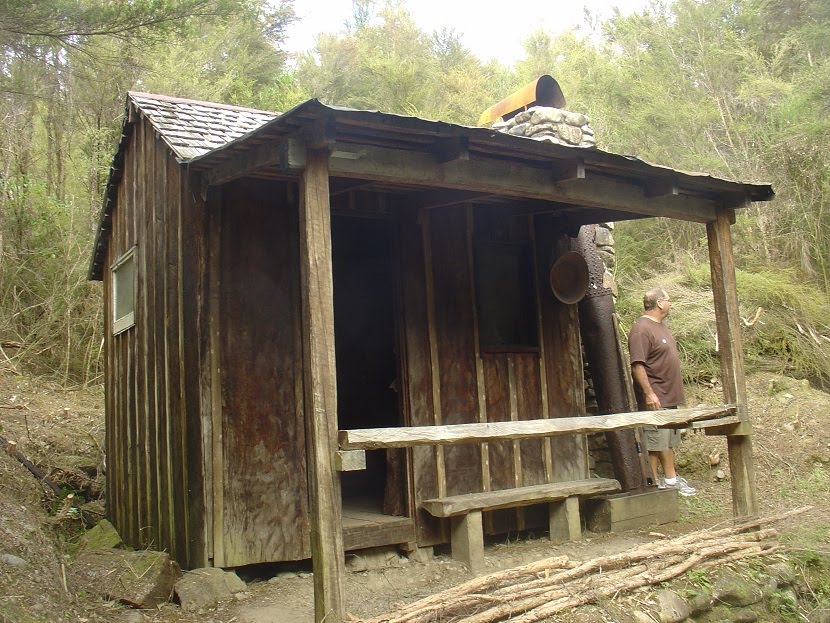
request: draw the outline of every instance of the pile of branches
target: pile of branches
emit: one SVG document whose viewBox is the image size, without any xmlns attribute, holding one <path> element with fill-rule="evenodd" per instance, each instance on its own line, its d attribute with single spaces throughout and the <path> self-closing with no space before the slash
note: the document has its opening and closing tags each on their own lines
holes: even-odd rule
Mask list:
<svg viewBox="0 0 830 623">
<path fill-rule="evenodd" d="M 490 623 L 509 619 L 511 623 L 530 623 L 542 620 L 564 610 L 605 599 L 612 599 L 620 593 L 670 580 L 695 567 L 702 568 L 720 565 L 751 557 L 768 555 L 781 549 L 776 540 L 777 530 L 761 526 L 810 510 L 806 507 L 763 519 L 756 519 L 720 529 L 705 529 L 676 538 L 656 541 L 620 553 L 582 562 L 572 561 L 566 556 L 553 557 L 516 568 L 490 574 L 404 606 L 393 612 L 365 620 L 364 623 L 415 623 L 452 621 L 456 623 Z"/>
</svg>

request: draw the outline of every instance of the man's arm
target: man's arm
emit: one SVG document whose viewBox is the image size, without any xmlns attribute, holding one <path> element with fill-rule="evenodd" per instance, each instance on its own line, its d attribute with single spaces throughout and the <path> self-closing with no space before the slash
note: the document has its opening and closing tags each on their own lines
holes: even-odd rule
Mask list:
<svg viewBox="0 0 830 623">
<path fill-rule="evenodd" d="M 635 381 L 641 389 L 645 398 L 646 406 L 647 410 L 659 410 L 661 406 L 659 399 L 651 387 L 647 375 L 645 367 L 642 363 L 632 363 L 632 375 Z"/>
</svg>

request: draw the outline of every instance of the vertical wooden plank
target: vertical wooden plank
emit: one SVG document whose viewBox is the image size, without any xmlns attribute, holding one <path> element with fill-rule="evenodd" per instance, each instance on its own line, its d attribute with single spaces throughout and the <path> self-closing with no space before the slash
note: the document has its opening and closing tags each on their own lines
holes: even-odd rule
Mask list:
<svg viewBox="0 0 830 623">
<path fill-rule="evenodd" d="M 500 354 L 488 353 L 483 356 L 484 372 L 484 382 L 486 386 L 487 414 L 489 422 L 511 421 L 511 404 L 508 374 L 508 354 Z M 500 490 L 515 487 L 514 450 L 513 441 L 493 441 L 488 444 L 489 462 L 494 467 L 490 474 L 492 490 Z M 486 513 L 488 534 L 502 534 L 516 529 L 516 513 L 514 509 L 504 509 Z"/>
<path fill-rule="evenodd" d="M 115 483 L 121 483 L 119 494 L 123 494 L 121 500 L 119 529 L 124 530 L 125 538 L 130 538 L 132 525 L 130 514 L 131 503 L 129 474 L 131 437 L 129 427 L 131 413 L 125 410 L 121 400 L 123 376 L 122 369 L 124 354 L 121 347 L 121 341 L 112 333 L 113 325 L 112 311 L 114 287 L 110 266 L 117 260 L 119 251 L 116 238 L 111 243 L 108 255 L 109 262 L 106 266 L 109 300 L 110 304 L 106 319 L 107 340 L 110 350 L 109 354 L 110 376 L 108 398 L 113 420 L 111 424 L 113 428 L 113 439 L 117 452 L 110 456 L 116 457 L 114 475 L 107 479 L 115 478 Z M 113 235 L 119 226 L 118 220 L 124 216 L 114 212 L 112 221 Z"/>
<path fill-rule="evenodd" d="M 189 569 L 207 565 L 212 554 L 207 547 L 213 538 L 206 532 L 211 525 L 212 507 L 205 498 L 210 494 L 212 483 L 212 472 L 205 467 L 206 447 L 210 447 L 204 436 L 210 434 L 210 428 L 203 424 L 210 419 L 209 384 L 210 375 L 209 354 L 210 327 L 207 323 L 208 316 L 207 279 L 208 210 L 199 189 L 199 179 L 193 181 L 183 170 L 180 182 L 181 232 L 179 277 L 180 295 L 180 351 L 183 363 L 183 383 L 184 393 L 182 414 L 184 430 L 181 441 L 185 459 L 184 464 L 186 519 L 188 534 L 186 564 Z"/>
<path fill-rule="evenodd" d="M 291 348 L 293 366 L 291 372 L 294 382 L 293 386 L 294 396 L 294 423 L 297 448 L 301 450 L 295 458 L 301 480 L 298 484 L 302 486 L 301 501 L 302 509 L 301 518 L 300 543 L 304 559 L 310 555 L 310 521 L 308 467 L 308 445 L 305 423 L 304 364 L 302 300 L 302 286 L 299 227 L 300 215 L 299 186 L 294 183 L 288 183 L 285 188 L 288 229 L 289 233 L 287 248 L 289 258 L 286 262 L 290 269 L 287 276 L 290 278 L 288 304 L 293 311 L 291 321 L 293 343 Z"/>
<path fill-rule="evenodd" d="M 510 354 L 507 358 L 508 384 L 508 394 L 509 400 L 510 420 L 515 422 L 519 420 L 517 386 L 514 355 Z M 512 470 L 514 487 L 521 487 L 523 483 L 522 446 L 521 440 L 512 440 L 512 453 L 513 461 Z M 524 509 L 518 508 L 515 510 L 517 519 L 517 527 L 520 531 L 526 528 Z"/>
<path fill-rule="evenodd" d="M 403 413 L 405 425 L 434 425 L 434 399 L 428 321 L 427 287 L 424 234 L 424 228 L 418 223 L 418 209 L 411 206 L 402 206 L 397 215 L 400 245 L 402 324 L 401 358 L 403 362 L 400 391 L 403 395 Z M 423 500 L 438 497 L 438 487 L 436 479 L 436 454 L 432 448 L 424 446 L 406 450 L 411 467 L 411 494 L 418 542 L 424 546 L 442 542 L 442 523 L 421 509 L 419 504 Z"/>
<path fill-rule="evenodd" d="M 134 144 L 136 149 L 135 169 L 135 182 L 133 190 L 138 246 L 136 250 L 137 256 L 138 289 L 136 304 L 136 368 L 138 387 L 136 411 L 131 419 L 131 428 L 133 432 L 133 447 L 130 457 L 133 473 L 131 480 L 133 485 L 134 505 L 131 513 L 134 519 L 132 537 L 134 547 L 144 547 L 142 527 L 149 524 L 148 510 L 150 501 L 149 481 L 147 477 L 149 405 L 149 387 L 150 361 L 148 353 L 150 341 L 149 296 L 151 241 L 148 237 L 148 221 L 150 213 L 146 196 L 147 182 L 147 161 L 146 136 L 148 132 L 146 119 L 137 124 Z"/>
<path fill-rule="evenodd" d="M 211 441 L 210 462 L 206 469 L 211 473 L 212 495 L 212 535 L 213 565 L 221 567 L 225 565 L 223 533 L 224 523 L 224 501 L 223 497 L 224 485 L 224 473 L 223 440 L 221 392 L 222 377 L 221 364 L 220 272 L 221 264 L 221 213 L 223 208 L 221 198 L 217 193 L 214 201 L 209 201 L 209 239 L 208 262 L 209 319 L 208 324 L 210 337 L 209 346 L 210 393 L 209 402 L 211 406 L 210 421 Z"/>
<path fill-rule="evenodd" d="M 550 419 L 550 410 L 548 404 L 548 391 L 547 386 L 545 326 L 542 314 L 542 306 L 540 300 L 539 289 L 547 283 L 547 272 L 540 276 L 539 261 L 533 261 L 534 276 L 533 281 L 537 285 L 536 308 L 537 332 L 538 330 L 540 352 L 538 369 L 541 398 L 541 418 Z M 552 443 L 550 438 L 545 438 L 543 442 L 543 453 L 545 482 L 549 483 L 554 481 Z M 530 234 L 533 258 L 539 258 L 537 247 L 534 216 L 530 215 L 528 219 L 528 230 Z"/>
<path fill-rule="evenodd" d="M 735 433 L 727 435 L 727 440 L 731 477 L 733 512 L 738 517 L 757 515 L 758 511 L 752 446 L 751 423 L 748 416 L 742 344 L 739 320 L 739 312 L 730 226 L 730 210 L 719 208 L 716 220 L 707 223 L 707 228 L 712 286 L 715 308 L 724 398 L 727 403 L 735 403 L 742 421 Z"/>
<path fill-rule="evenodd" d="M 440 393 L 442 422 L 448 424 L 476 422 L 478 403 L 471 303 L 472 276 L 469 271 L 465 232 L 467 223 L 465 206 L 454 207 L 430 211 L 430 239 L 431 243 L 434 322 L 438 359 L 440 367 Z M 450 495 L 481 491 L 481 455 L 476 445 L 464 444 L 444 447 L 446 478 L 446 492 Z"/>
<path fill-rule="evenodd" d="M 222 402 L 223 504 L 222 536 L 225 567 L 309 557 L 308 500 L 302 414 L 298 414 L 294 391 L 302 389 L 302 366 L 297 366 L 296 357 L 302 354 L 302 340 L 295 341 L 299 304 L 297 283 L 293 280 L 297 255 L 289 254 L 297 244 L 295 223 L 285 203 L 278 200 L 285 195 L 275 183 L 247 180 L 227 185 L 223 190 L 221 233 L 220 357 Z"/>
<path fill-rule="evenodd" d="M 153 149 L 154 175 L 154 190 L 153 194 L 155 225 L 155 252 L 156 296 L 155 307 L 156 321 L 155 340 L 156 356 L 155 360 L 158 398 L 157 409 L 157 498 L 158 504 L 157 547 L 170 552 L 173 530 L 171 512 L 171 502 L 170 409 L 168 391 L 170 382 L 168 329 L 169 321 L 167 304 L 168 296 L 168 259 L 167 240 L 169 236 L 169 207 L 167 203 L 166 146 L 159 136 L 154 136 Z"/>
<path fill-rule="evenodd" d="M 429 355 L 431 378 L 433 423 L 440 426 L 443 422 L 441 399 L 440 365 L 436 327 L 436 317 L 434 287 L 434 275 L 432 257 L 431 212 L 426 211 L 421 214 L 423 237 L 423 248 L 428 337 L 429 343 Z M 436 483 L 439 498 L 447 495 L 446 468 L 445 450 L 443 446 L 433 446 Z"/>
<path fill-rule="evenodd" d="M 483 423 L 488 421 L 487 408 L 486 385 L 484 379 L 484 366 L 481 357 L 477 302 L 476 304 L 475 280 L 471 277 L 470 298 L 473 332 L 474 361 L 476 378 L 477 408 L 477 421 Z M 466 236 L 468 272 L 471 276 L 475 274 L 474 261 L 474 242 L 473 238 L 474 226 L 473 220 L 474 216 L 472 204 L 466 207 Z M 482 491 L 491 491 L 491 486 L 488 442 L 479 444 L 481 472 Z"/>
<path fill-rule="evenodd" d="M 519 420 L 517 388 L 517 384 L 514 354 L 509 354 L 507 360 L 508 382 L 508 389 L 510 420 L 514 422 Z M 521 446 L 521 440 L 512 440 L 513 472 L 513 487 L 521 487 L 523 483 L 523 476 Z"/>
<path fill-rule="evenodd" d="M 404 269 L 403 263 L 405 256 L 404 250 L 405 244 L 402 239 L 401 219 L 392 217 L 388 222 L 388 228 L 390 235 L 390 255 L 394 318 L 397 373 L 396 378 L 397 388 L 397 404 L 400 424 L 406 426 L 411 422 L 411 414 L 409 410 L 409 397 L 411 389 L 409 363 L 406 350 L 407 346 Z M 392 486 L 397 485 L 396 496 L 404 496 L 396 499 L 396 508 L 392 509 L 395 514 L 415 518 L 418 511 L 414 494 L 414 475 L 412 454 L 406 448 L 396 453 L 397 473 Z M 388 209 L 388 196 L 384 195 L 380 198 L 384 209 Z M 396 214 L 399 218 L 404 211 L 399 205 Z M 389 497 L 385 492 L 384 499 L 385 508 Z M 390 479 L 387 477 L 387 493 L 389 489 Z"/>
<path fill-rule="evenodd" d="M 566 305 L 555 298 L 546 279 L 551 265 L 563 253 L 569 250 L 568 237 L 559 231 L 556 221 L 548 215 L 537 215 L 534 222 L 538 281 L 537 289 L 543 327 L 542 344 L 546 376 L 547 402 L 551 417 L 567 417 L 585 414 L 584 377 L 579 330 L 578 311 L 576 305 Z M 587 445 L 584 435 L 563 436 L 551 438 L 553 461 L 553 477 L 556 482 L 588 478 Z"/>
<path fill-rule="evenodd" d="M 144 546 L 152 548 L 161 547 L 159 537 L 159 527 L 161 523 L 160 476 L 160 450 L 159 446 L 160 396 L 159 386 L 162 381 L 158 363 L 158 352 L 161 347 L 158 327 L 164 319 L 158 314 L 159 284 L 159 271 L 158 238 L 160 234 L 160 225 L 157 220 L 157 212 L 160 208 L 156 202 L 155 186 L 157 177 L 155 151 L 157 138 L 154 131 L 148 128 L 145 137 L 145 160 L 147 168 L 144 179 L 147 185 L 144 189 L 148 224 L 147 234 L 148 268 L 146 276 L 148 287 L 148 376 L 149 388 L 148 397 L 149 407 L 148 412 L 146 445 L 147 449 L 145 466 L 148 489 L 147 503 L 148 509 L 146 522 L 141 525 Z"/>
<path fill-rule="evenodd" d="M 542 419 L 541 389 L 539 381 L 539 356 L 535 353 L 515 353 L 513 357 L 516 384 L 517 412 L 519 420 Z M 524 486 L 546 483 L 544 448 L 543 439 L 528 439 L 521 441 L 522 471 L 522 482 Z"/>
<path fill-rule="evenodd" d="M 466 565 L 473 575 L 481 575 L 485 570 L 484 548 L 482 522 L 482 511 L 475 510 L 457 517 L 452 517 L 451 523 L 452 527 L 451 541 L 452 557 Z"/>
<path fill-rule="evenodd" d="M 116 399 L 118 379 L 116 367 L 117 363 L 117 347 L 112 332 L 112 306 L 113 286 L 112 273 L 109 268 L 115 258 L 115 250 L 111 243 L 108 249 L 103 273 L 104 321 L 105 392 L 105 403 L 108 474 L 107 481 L 107 508 L 110 519 L 124 537 L 129 538 L 129 532 L 127 528 L 127 508 L 128 500 L 124 493 L 126 478 L 125 467 L 128 449 L 125 438 L 127 419 L 128 415 L 121 412 Z M 119 191 L 119 206 L 124 206 L 125 194 L 123 184 Z M 117 488 L 114 483 L 122 483 Z"/>
<path fill-rule="evenodd" d="M 167 330 L 165 342 L 167 350 L 166 357 L 168 369 L 168 451 L 169 469 L 168 484 L 170 500 L 170 550 L 177 560 L 185 561 L 186 557 L 189 527 L 185 514 L 186 486 L 183 445 L 184 433 L 183 419 L 186 409 L 183 399 L 183 363 L 181 333 L 181 281 L 181 216 L 179 167 L 168 151 L 165 155 L 165 173 L 167 237 L 166 289 L 167 297 L 166 306 Z"/>
<path fill-rule="evenodd" d="M 579 508 L 579 501 L 578 497 L 569 497 L 563 500 L 551 503 L 549 506 L 549 532 L 550 540 L 556 543 L 561 543 L 571 541 L 576 541 L 581 539 L 581 524 Z"/>
<path fill-rule="evenodd" d="M 337 416 L 333 302 L 333 287 L 328 166 L 328 152 L 323 150 L 308 150 L 306 156 L 306 167 L 301 178 L 300 219 L 300 247 L 305 395 L 312 553 L 315 596 L 315 620 L 319 623 L 341 623 L 344 618 L 344 561 L 340 485 L 334 465 L 334 458 L 337 448 Z"/>
</svg>

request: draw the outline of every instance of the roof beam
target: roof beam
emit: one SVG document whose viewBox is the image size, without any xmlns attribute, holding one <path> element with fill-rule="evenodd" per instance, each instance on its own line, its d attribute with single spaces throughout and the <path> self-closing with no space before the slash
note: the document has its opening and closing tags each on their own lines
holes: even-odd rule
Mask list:
<svg viewBox="0 0 830 623">
<path fill-rule="evenodd" d="M 645 216 L 661 216 L 703 223 L 713 221 L 719 204 L 704 197 L 688 195 L 647 196 L 640 180 L 629 181 L 608 176 L 594 175 L 589 185 L 558 181 L 550 170 L 504 161 L 471 159 L 440 163 L 433 154 L 366 146 L 361 149 L 362 157 L 353 159 L 335 158 L 330 159 L 330 175 L 390 183 L 395 182 L 418 186 L 471 191 L 485 194 L 553 201 L 591 208 L 598 208 Z M 288 162 L 288 170 L 301 170 L 303 164 L 299 159 Z M 298 154 L 301 150 L 288 149 L 289 153 Z"/>
<path fill-rule="evenodd" d="M 575 180 L 584 180 L 586 176 L 585 167 L 585 162 L 583 158 L 579 158 L 571 160 L 554 162 L 552 169 L 553 173 L 552 177 L 553 181 L 563 182 Z"/>
<path fill-rule="evenodd" d="M 416 186 L 467 191 L 479 194 L 559 202 L 581 207 L 600 209 L 640 216 L 659 216 L 704 223 L 714 220 L 719 206 L 717 201 L 696 195 L 675 193 L 676 184 L 664 186 L 663 191 L 640 180 L 629 180 L 597 173 L 591 174 L 591 184 L 573 183 L 587 176 L 584 160 L 578 159 L 555 164 L 547 169 L 492 159 L 459 159 L 443 162 L 434 153 L 384 148 L 372 145 L 328 144 L 331 155 L 328 173 L 332 176 L 388 183 L 400 183 Z M 259 167 L 277 165 L 285 175 L 298 175 L 305 169 L 305 143 L 299 139 L 289 139 L 277 145 L 261 144 L 246 153 L 216 166 L 207 173 L 209 185 L 219 184 L 247 174 Z"/>
<path fill-rule="evenodd" d="M 277 165 L 280 161 L 281 151 L 278 146 L 271 142 L 265 142 L 257 145 L 243 152 L 234 154 L 226 160 L 210 168 L 205 175 L 205 181 L 208 186 L 220 185 L 250 174 L 261 167 Z"/>
<path fill-rule="evenodd" d="M 675 196 L 680 195 L 676 178 L 672 177 L 668 178 L 658 178 L 647 182 L 645 188 L 646 196 L 654 198 L 658 197 Z"/>
<path fill-rule="evenodd" d="M 419 192 L 412 198 L 413 204 L 421 208 L 428 209 L 451 206 L 471 202 L 482 202 L 493 198 L 495 195 L 488 193 L 465 191 L 451 191 L 439 189 L 432 189 Z"/>
</svg>

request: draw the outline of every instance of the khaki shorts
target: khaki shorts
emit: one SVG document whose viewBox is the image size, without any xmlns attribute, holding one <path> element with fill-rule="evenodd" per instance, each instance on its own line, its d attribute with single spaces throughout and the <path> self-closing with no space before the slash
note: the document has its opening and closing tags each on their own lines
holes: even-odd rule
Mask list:
<svg viewBox="0 0 830 623">
<path fill-rule="evenodd" d="M 646 446 L 647 450 L 654 452 L 663 451 L 676 448 L 680 445 L 681 439 L 681 433 L 679 429 L 659 429 L 653 426 L 644 426 L 643 428 Z"/>
</svg>

